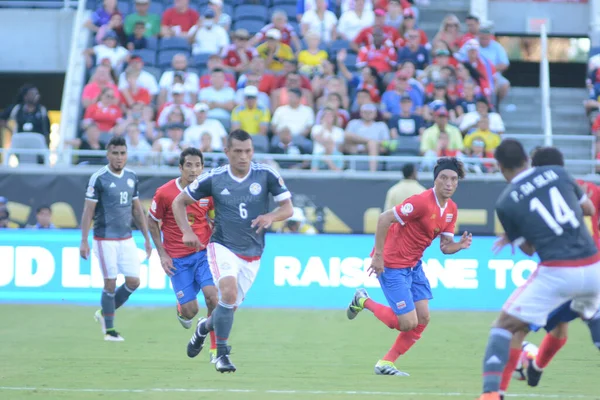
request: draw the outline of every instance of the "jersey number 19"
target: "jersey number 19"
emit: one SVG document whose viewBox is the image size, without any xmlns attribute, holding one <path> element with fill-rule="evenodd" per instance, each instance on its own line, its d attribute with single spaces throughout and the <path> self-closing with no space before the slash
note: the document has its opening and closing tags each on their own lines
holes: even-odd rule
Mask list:
<svg viewBox="0 0 600 400">
<path fill-rule="evenodd" d="M 552 209 L 552 214 L 539 199 L 540 198 L 535 197 L 530 200 L 530 211 L 537 212 L 552 231 L 558 236 L 562 235 L 564 231 L 562 225 L 570 224 L 573 229 L 578 228 L 580 224 L 576 217 L 575 213 L 569 206 L 560 192 L 557 187 L 552 187 L 549 191 L 550 201 Z"/>
</svg>

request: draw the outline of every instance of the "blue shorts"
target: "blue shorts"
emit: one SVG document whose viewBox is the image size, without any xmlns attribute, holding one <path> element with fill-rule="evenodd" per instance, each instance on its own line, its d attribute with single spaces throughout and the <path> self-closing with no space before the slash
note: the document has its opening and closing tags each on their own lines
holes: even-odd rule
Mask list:
<svg viewBox="0 0 600 400">
<path fill-rule="evenodd" d="M 410 268 L 394 269 L 385 267 L 384 271 L 378 278 L 384 294 L 390 306 L 396 315 L 400 315 L 408 313 L 415 309 L 415 302 L 423 300 L 430 300 L 433 298 L 429 282 L 424 273 L 421 260 L 415 267 Z"/>
<path fill-rule="evenodd" d="M 580 317 L 580 315 L 571 309 L 571 301 L 565 303 L 553 311 L 548 317 L 547 324 L 542 328 L 545 330 L 548 332 L 552 331 L 558 324 L 572 321 Z M 530 325 L 530 330 L 536 332 L 543 327 L 535 325 Z"/>
<path fill-rule="evenodd" d="M 198 294 L 203 287 L 208 286 L 214 286 L 212 275 L 208 263 L 206 249 L 181 258 L 172 258 L 173 264 L 176 269 L 173 276 L 170 277 L 174 291 L 177 297 L 178 303 L 182 305 L 196 299 Z"/>
</svg>

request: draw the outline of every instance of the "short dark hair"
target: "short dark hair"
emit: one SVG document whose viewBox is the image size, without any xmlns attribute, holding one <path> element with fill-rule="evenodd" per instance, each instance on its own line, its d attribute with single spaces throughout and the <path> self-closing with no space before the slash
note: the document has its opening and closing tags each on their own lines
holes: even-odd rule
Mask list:
<svg viewBox="0 0 600 400">
<path fill-rule="evenodd" d="M 532 154 L 531 163 L 532 166 L 535 167 L 556 165 L 564 167 L 564 157 L 562 153 L 558 148 L 554 147 L 540 147 Z"/>
<path fill-rule="evenodd" d="M 466 16 L 465 21 L 469 20 L 473 20 L 479 22 L 479 18 L 477 16 L 470 14 Z"/>
<path fill-rule="evenodd" d="M 203 153 L 198 149 L 194 147 L 188 147 L 180 153 L 179 162 L 179 166 L 183 166 L 185 162 L 185 158 L 188 156 L 198 156 L 201 160 L 201 162 L 204 166 L 204 160 Z"/>
<path fill-rule="evenodd" d="M 227 140 L 227 145 L 228 147 L 232 145 L 232 141 L 235 140 L 241 141 L 243 142 L 247 140 L 252 140 L 252 139 L 249 133 L 245 131 L 240 129 L 235 129 L 237 130 L 234 130 L 228 135 Z"/>
<path fill-rule="evenodd" d="M 360 93 L 365 93 L 370 96 L 370 94 L 369 90 L 365 89 L 361 89 L 357 91 L 356 94 L 357 96 Z"/>
<path fill-rule="evenodd" d="M 518 141 L 514 139 L 506 139 L 495 149 L 494 157 L 503 168 L 510 169 L 515 169 L 523 167 L 526 165 L 528 158 L 527 154 L 522 144 Z"/>
<path fill-rule="evenodd" d="M 111 147 L 112 146 L 116 147 L 120 146 L 124 146 L 127 147 L 127 144 L 125 138 L 121 136 L 113 136 L 110 140 L 107 145 L 107 149 Z"/>
<path fill-rule="evenodd" d="M 415 165 L 411 163 L 408 163 L 403 166 L 402 171 L 403 175 L 405 179 L 408 179 L 414 175 L 415 171 Z"/>
<path fill-rule="evenodd" d="M 36 214 L 37 214 L 44 210 L 47 210 L 51 212 L 51 207 L 48 205 L 43 204 L 45 205 L 40 205 L 36 210 Z"/>
<path fill-rule="evenodd" d="M 456 168 L 456 170 L 459 179 L 463 179 L 465 177 L 466 173 L 464 165 L 462 161 L 455 157 L 440 157 L 442 158 L 438 158 L 436 165 L 434 168 L 434 172 L 439 165 L 450 163 Z"/>
<path fill-rule="evenodd" d="M 225 71 L 221 68 L 217 68 L 213 69 L 211 73 L 225 73 Z"/>
</svg>

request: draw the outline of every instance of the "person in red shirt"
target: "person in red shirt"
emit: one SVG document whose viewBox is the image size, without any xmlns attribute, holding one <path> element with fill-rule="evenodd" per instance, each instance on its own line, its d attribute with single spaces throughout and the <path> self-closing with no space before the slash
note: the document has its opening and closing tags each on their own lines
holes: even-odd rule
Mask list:
<svg viewBox="0 0 600 400">
<path fill-rule="evenodd" d="M 206 247 L 212 233 L 212 224 L 209 213 L 215 211 L 212 198 L 204 198 L 199 201 L 187 206 L 187 215 L 190 226 L 204 247 L 201 251 L 185 245 L 181 239 L 181 232 L 174 218 L 171 205 L 177 196 L 202 173 L 204 161 L 202 152 L 195 148 L 189 147 L 180 154 L 179 161 L 180 177 L 172 180 L 157 189 L 152 201 L 148 218 L 149 229 L 154 243 L 160 258 L 162 268 L 171 280 L 173 289 L 178 301 L 177 317 L 184 328 L 189 329 L 192 325 L 193 318 L 198 314 L 199 308 L 197 300 L 198 293 L 202 290 L 204 295 L 209 316 L 218 303 L 218 292 L 213 280 L 207 260 Z M 211 333 L 211 362 L 216 354 L 216 341 L 213 333 Z M 188 356 L 193 357 L 199 353 L 201 349 L 194 354 L 195 349 L 188 348 Z"/>
<path fill-rule="evenodd" d="M 367 66 L 375 68 L 380 73 L 386 73 L 392 71 L 396 65 L 397 61 L 397 56 L 396 51 L 393 46 L 385 44 L 385 37 L 383 31 L 377 27 L 373 32 L 373 45 L 363 46 L 358 54 L 356 65 L 359 69 Z"/>
<path fill-rule="evenodd" d="M 455 158 L 439 158 L 434 169 L 434 188 L 410 197 L 400 204 L 380 215 L 375 236 L 375 242 L 369 274 L 376 274 L 389 305 L 388 307 L 371 300 L 364 288 L 358 288 L 347 310 L 348 319 L 353 319 L 365 308 L 373 312 L 376 317 L 391 329 L 399 330 L 400 334 L 391 349 L 375 366 L 375 374 L 405 376 L 409 375 L 395 368 L 394 362 L 404 354 L 419 340 L 429 321 L 428 301 L 432 299 L 430 284 L 423 270 L 421 258 L 436 237 L 440 236 L 440 248 L 443 254 L 454 254 L 461 250 L 469 248 L 472 240 L 472 234 L 465 232 L 457 243 L 453 239 L 457 216 L 457 206 L 451 199 L 465 173 L 463 164 Z"/>
<path fill-rule="evenodd" d="M 121 109 L 117 104 L 117 99 L 112 88 L 108 87 L 108 88 L 103 89 L 99 97 L 99 101 L 86 109 L 83 119 L 83 125 L 85 129 L 90 123 L 95 122 L 101 132 L 110 132 L 117 123 L 123 116 Z"/>
<path fill-rule="evenodd" d="M 125 71 L 125 75 L 128 85 L 120 91 L 120 101 L 124 106 L 124 110 L 131 107 L 136 103 L 142 103 L 145 105 L 149 105 L 152 100 L 152 98 L 148 90 L 138 85 L 138 80 L 141 72 L 129 68 Z"/>
<path fill-rule="evenodd" d="M 240 73 L 245 71 L 248 69 L 249 65 L 253 58 L 258 57 L 258 54 L 255 48 L 248 45 L 250 37 L 249 32 L 245 29 L 237 29 L 233 34 L 234 44 L 224 48 L 221 54 L 224 69 Z"/>
<path fill-rule="evenodd" d="M 214 54 L 209 57 L 207 63 L 207 67 L 208 71 L 203 75 L 199 79 L 199 83 L 200 89 L 203 89 L 212 86 L 211 79 L 212 72 L 216 69 L 224 69 L 223 62 L 220 55 Z M 236 83 L 235 76 L 230 72 L 225 72 L 225 86 L 228 86 L 234 89 L 236 88 Z"/>
<path fill-rule="evenodd" d="M 88 84 L 84 88 L 82 94 L 82 102 L 84 109 L 97 102 L 102 92 L 105 88 L 110 88 L 115 96 L 119 96 L 119 91 L 113 80 L 110 67 L 102 64 L 97 66 L 95 71 Z"/>
<path fill-rule="evenodd" d="M 418 31 L 420 38 L 419 44 L 428 48 L 429 48 L 428 38 L 426 34 L 423 30 L 416 27 L 416 20 L 414 11 L 410 8 L 406 8 L 403 12 L 403 16 L 404 18 L 400 27 L 398 31 L 398 37 L 394 44 L 396 48 L 400 48 L 405 46 L 406 42 L 404 37 L 407 32 L 414 29 L 414 30 Z"/>
<path fill-rule="evenodd" d="M 249 42 L 249 46 L 255 46 L 264 41 L 267 33 L 271 29 L 276 29 L 280 31 L 281 35 L 281 42 L 293 48 L 298 51 L 302 49 L 302 45 L 293 26 L 289 24 L 287 14 L 281 10 L 276 10 L 272 15 L 271 20 L 272 22 L 263 27 Z"/>
<path fill-rule="evenodd" d="M 195 26 L 199 19 L 199 14 L 194 10 L 189 8 L 189 0 L 174 0 L 174 6 L 164 11 L 161 21 L 161 37 L 183 37 L 187 38 L 187 34 L 192 27 Z"/>
<path fill-rule="evenodd" d="M 350 44 L 350 46 L 355 52 L 359 52 L 362 47 L 372 45 L 374 44 L 374 40 L 373 33 L 375 29 L 379 29 L 383 32 L 385 44 L 391 47 L 393 47 L 399 36 L 397 30 L 392 27 L 385 25 L 386 13 L 383 9 L 377 9 L 375 12 L 375 21 L 373 26 L 362 29 L 356 37 Z"/>
<path fill-rule="evenodd" d="M 470 68 L 469 72 L 472 78 L 477 81 L 483 95 L 490 98 L 494 91 L 494 77 L 496 70 L 493 64 L 488 60 L 481 56 L 479 51 L 480 47 L 479 43 L 475 38 L 467 42 L 463 47 L 467 54 L 467 60 L 462 64 L 468 69 Z"/>
<path fill-rule="evenodd" d="M 468 31 L 461 37 L 460 42 L 461 47 L 468 41 L 472 39 L 477 39 L 479 34 L 480 26 L 480 22 L 479 18 L 473 15 L 469 15 L 465 18 L 465 22 Z M 496 39 L 492 34 L 492 39 L 496 41 Z"/>
</svg>

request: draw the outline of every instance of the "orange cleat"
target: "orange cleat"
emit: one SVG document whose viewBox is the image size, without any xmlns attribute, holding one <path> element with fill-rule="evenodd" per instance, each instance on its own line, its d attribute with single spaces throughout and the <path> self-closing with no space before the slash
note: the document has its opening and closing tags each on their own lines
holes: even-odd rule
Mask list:
<svg viewBox="0 0 600 400">
<path fill-rule="evenodd" d="M 487 393 L 483 393 L 478 399 L 479 400 L 500 400 L 501 398 L 499 393 L 497 392 L 491 392 Z"/>
</svg>

